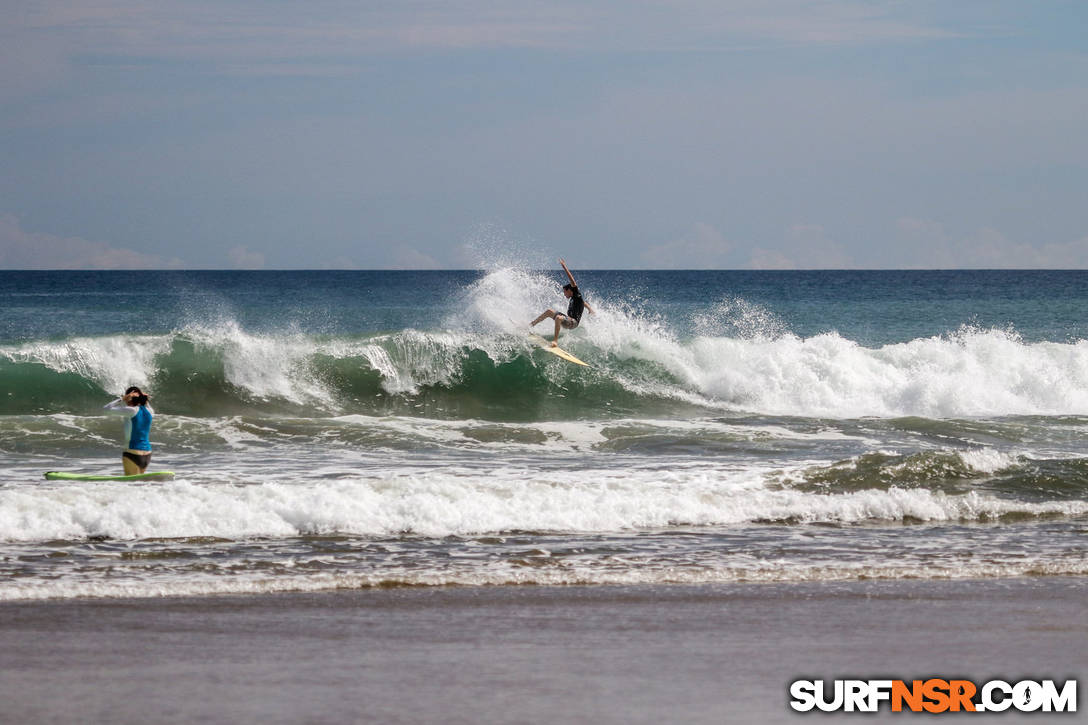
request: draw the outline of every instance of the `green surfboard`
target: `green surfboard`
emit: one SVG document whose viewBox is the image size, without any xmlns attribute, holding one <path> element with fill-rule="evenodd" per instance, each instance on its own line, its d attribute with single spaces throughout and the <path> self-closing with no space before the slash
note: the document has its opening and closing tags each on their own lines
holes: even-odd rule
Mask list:
<svg viewBox="0 0 1088 725">
<path fill-rule="evenodd" d="M 171 480 L 175 478 L 175 473 L 170 471 L 161 471 L 132 475 L 95 475 L 78 473 L 53 471 L 43 474 L 46 480 L 95 481 L 126 481 Z"/>
</svg>

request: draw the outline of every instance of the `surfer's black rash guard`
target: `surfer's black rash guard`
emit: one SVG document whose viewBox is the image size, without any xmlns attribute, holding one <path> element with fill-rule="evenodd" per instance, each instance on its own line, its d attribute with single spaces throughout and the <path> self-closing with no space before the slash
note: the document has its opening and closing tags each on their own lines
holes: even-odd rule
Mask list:
<svg viewBox="0 0 1088 725">
<path fill-rule="evenodd" d="M 572 294 L 566 315 L 578 323 L 584 311 L 585 304 L 579 289 L 577 286 L 571 287 Z"/>
</svg>

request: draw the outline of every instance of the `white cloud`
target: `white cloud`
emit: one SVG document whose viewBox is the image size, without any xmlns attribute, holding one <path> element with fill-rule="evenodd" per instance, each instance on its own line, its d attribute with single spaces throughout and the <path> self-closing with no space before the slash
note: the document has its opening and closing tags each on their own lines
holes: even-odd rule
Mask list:
<svg viewBox="0 0 1088 725">
<path fill-rule="evenodd" d="M 362 268 L 355 260 L 344 255 L 341 255 L 327 261 L 322 265 L 321 269 L 338 270 L 358 270 Z"/>
<path fill-rule="evenodd" d="M 1068 242 L 1033 244 L 1012 240 L 997 229 L 983 228 L 962 236 L 949 233 L 942 224 L 931 220 L 914 218 L 900 218 L 896 225 L 901 247 L 911 254 L 904 266 L 915 267 L 999 269 L 1088 269 L 1088 236 Z"/>
<path fill-rule="evenodd" d="M 1042 245 L 1038 250 L 1041 261 L 1039 266 L 1048 268 L 1067 269 L 1083 269 L 1088 268 L 1088 235 L 1079 239 L 1066 243 L 1060 244 L 1050 243 Z"/>
<path fill-rule="evenodd" d="M 807 0 L 677 0 L 632 4 L 592 3 L 571 0 L 543 3 L 497 3 L 486 0 L 449 0 L 443 3 L 405 0 L 391 4 L 325 1 L 304 3 L 233 4 L 204 0 L 183 3 L 137 0 L 73 3 L 67 0 L 38 0 L 7 19 L 0 46 L 15 47 L 17 41 L 31 41 L 18 54 L 24 59 L 33 53 L 49 69 L 64 65 L 73 57 L 101 54 L 125 57 L 212 61 L 228 72 L 250 73 L 262 67 L 272 74 L 344 72 L 341 62 L 393 50 L 492 48 L 516 47 L 561 50 L 716 50 L 768 43 L 806 45 L 850 44 L 948 37 L 954 34 L 908 4 L 874 5 L 856 0 L 812 3 Z M 27 63 L 5 63 L 14 82 Z"/>
<path fill-rule="evenodd" d="M 768 250 L 758 247 L 753 249 L 751 255 L 748 265 L 750 269 L 776 270 L 797 269 L 797 263 L 778 250 Z"/>
<path fill-rule="evenodd" d="M 243 245 L 239 245 L 230 249 L 228 253 L 228 258 L 235 269 L 262 269 L 265 265 L 265 255 L 260 252 L 254 251 Z"/>
<path fill-rule="evenodd" d="M 812 224 L 797 224 L 787 228 L 781 249 L 754 248 L 748 266 L 754 269 L 849 269 L 857 266 L 856 262 L 843 245 L 828 237 L 823 226 Z"/>
<path fill-rule="evenodd" d="M 392 269 L 443 269 L 445 266 L 432 257 L 418 250 L 409 248 L 403 248 L 396 251 L 393 257 L 393 261 L 385 268 Z"/>
<path fill-rule="evenodd" d="M 646 267 L 657 269 L 700 269 L 723 268 L 728 266 L 728 258 L 732 245 L 720 232 L 709 225 L 701 222 L 695 224 L 691 230 L 683 236 L 660 245 L 648 248 L 640 254 L 640 258 Z"/>
<path fill-rule="evenodd" d="M 184 263 L 176 257 L 167 259 L 156 255 L 150 255 L 76 237 L 60 237 L 42 233 L 34 233 L 23 230 L 17 218 L 10 214 L 2 214 L 0 218 L 0 268 L 11 269 L 158 269 L 183 267 Z"/>
</svg>

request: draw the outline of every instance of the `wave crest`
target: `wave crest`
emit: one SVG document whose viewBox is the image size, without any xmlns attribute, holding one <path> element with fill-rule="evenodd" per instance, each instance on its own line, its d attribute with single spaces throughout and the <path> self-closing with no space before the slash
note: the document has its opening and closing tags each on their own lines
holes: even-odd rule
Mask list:
<svg viewBox="0 0 1088 725">
<path fill-rule="evenodd" d="M 567 336 L 563 344 L 593 367 L 577 369 L 538 351 L 524 336 L 526 328 L 507 319 L 488 329 L 425 331 L 407 329 L 379 335 L 318 337 L 299 333 L 249 333 L 232 322 L 206 327 L 189 327 L 168 335 L 84 338 L 0 347 L 0 381 L 9 393 L 0 400 L 0 414 L 67 412 L 94 407 L 131 383 L 150 387 L 161 411 L 188 415 L 229 415 L 250 412 L 288 412 L 295 415 L 418 413 L 440 417 L 476 416 L 488 419 L 579 418 L 666 412 L 678 405 L 785 416 L 849 418 L 914 416 L 936 418 L 1082 414 L 1088 411 L 1088 341 L 1025 343 L 1012 331 L 965 328 L 950 334 L 869 349 L 832 332 L 806 339 L 786 333 L 733 336 L 698 336 L 685 339 L 615 308 L 603 307 L 593 320 Z"/>
</svg>

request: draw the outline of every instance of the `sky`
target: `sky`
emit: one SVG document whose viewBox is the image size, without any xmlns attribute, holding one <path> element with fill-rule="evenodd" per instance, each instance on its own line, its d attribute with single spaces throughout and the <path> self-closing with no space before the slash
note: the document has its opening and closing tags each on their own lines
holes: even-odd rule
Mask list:
<svg viewBox="0 0 1088 725">
<path fill-rule="evenodd" d="M 562 255 L 575 268 L 1088 268 L 1088 4 L 1080 0 L 513 0 L 186 0 L 0 0 L 0 268 L 295 268 L 310 269 L 487 268 L 499 263 L 549 267 Z"/>
</svg>

